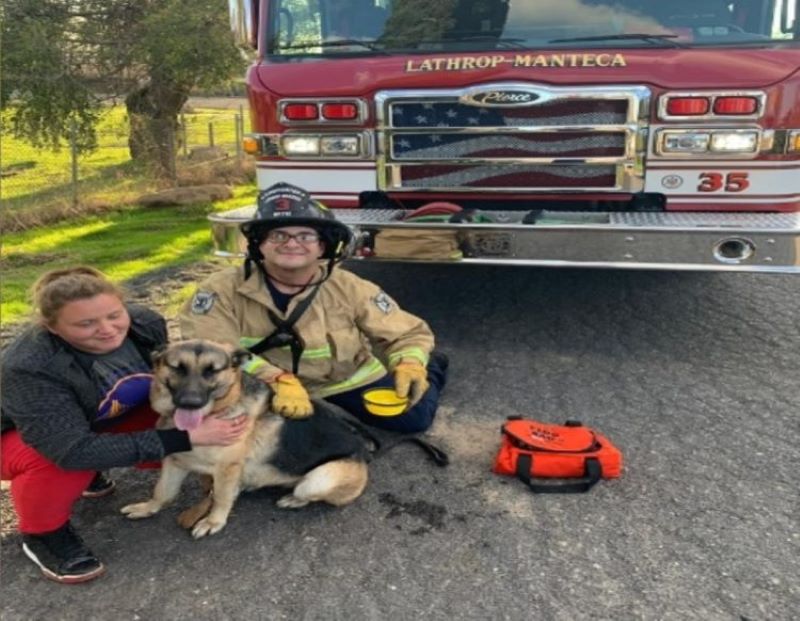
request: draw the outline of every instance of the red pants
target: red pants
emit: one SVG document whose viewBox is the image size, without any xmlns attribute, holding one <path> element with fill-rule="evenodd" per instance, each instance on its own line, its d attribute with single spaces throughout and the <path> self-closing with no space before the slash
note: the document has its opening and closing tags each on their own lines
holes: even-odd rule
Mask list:
<svg viewBox="0 0 800 621">
<path fill-rule="evenodd" d="M 34 534 L 50 532 L 59 528 L 69 520 L 75 501 L 79 499 L 95 475 L 95 470 L 64 470 L 24 443 L 16 430 L 10 430 L 0 435 L 0 478 L 11 481 L 11 498 L 18 520 L 19 532 L 27 534 Z M 102 432 L 121 433 L 145 430 L 153 427 L 159 416 L 148 406 L 141 406 L 125 415 L 123 420 Z M 153 467 L 153 461 L 143 465 Z"/>
</svg>

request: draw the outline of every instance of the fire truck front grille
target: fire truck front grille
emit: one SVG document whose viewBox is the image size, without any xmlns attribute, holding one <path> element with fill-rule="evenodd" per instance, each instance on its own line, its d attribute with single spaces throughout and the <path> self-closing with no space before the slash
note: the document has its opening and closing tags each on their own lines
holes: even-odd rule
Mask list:
<svg viewBox="0 0 800 621">
<path fill-rule="evenodd" d="M 391 125 L 396 128 L 484 127 L 488 128 L 501 127 L 553 126 L 576 125 L 620 125 L 626 123 L 628 102 L 624 100 L 616 100 L 589 99 L 555 101 L 528 107 L 499 108 L 479 107 L 453 102 L 443 102 L 429 101 L 424 102 L 400 101 L 391 103 Z"/>
<path fill-rule="evenodd" d="M 449 134 L 431 133 L 404 133 L 393 137 L 391 151 L 394 160 L 455 160 L 464 158 L 475 159 L 514 159 L 536 157 L 546 158 L 623 157 L 625 153 L 625 133 L 601 133 L 585 132 L 563 133 L 524 133 L 490 134 L 483 133 Z"/>
<path fill-rule="evenodd" d="M 554 188 L 585 189 L 605 189 L 614 188 L 616 184 L 616 168 L 612 165 L 547 165 L 549 166 L 492 164 L 490 165 L 434 165 L 404 166 L 401 171 L 401 180 L 403 187 L 412 189 L 441 188 L 524 189 L 549 189 Z"/>
<path fill-rule="evenodd" d="M 649 103 L 649 90 L 637 87 L 590 87 L 578 89 L 538 87 L 528 84 L 496 84 L 482 86 L 479 91 L 494 94 L 505 91 L 534 93 L 530 102 L 523 105 L 488 104 L 475 94 L 475 88 L 431 91 L 384 91 L 376 95 L 378 150 L 381 173 L 379 183 L 382 189 L 392 191 L 452 191 L 589 190 L 640 191 L 643 185 L 639 164 L 643 155 L 639 139 Z"/>
</svg>

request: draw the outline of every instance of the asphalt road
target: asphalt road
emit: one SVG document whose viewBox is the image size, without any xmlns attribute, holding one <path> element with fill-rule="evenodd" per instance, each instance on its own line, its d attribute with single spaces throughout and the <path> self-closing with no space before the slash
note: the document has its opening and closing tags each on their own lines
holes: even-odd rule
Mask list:
<svg viewBox="0 0 800 621">
<path fill-rule="evenodd" d="M 69 587 L 47 583 L 21 554 L 17 536 L 6 536 L 2 549 L 2 618 L 6 621 L 48 618 L 61 620 L 386 619 L 564 620 L 615 619 L 790 620 L 800 612 L 800 524 L 797 480 L 800 457 L 800 320 L 800 278 L 785 276 L 523 269 L 456 266 L 358 265 L 354 270 L 380 283 L 407 308 L 429 319 L 451 361 L 451 376 L 433 434 L 450 452 L 452 464 L 444 470 L 431 465 L 412 447 L 399 447 L 373 463 L 366 495 L 347 508 L 311 507 L 291 513 L 274 507 L 275 492 L 262 491 L 242 496 L 225 531 L 196 542 L 174 524 L 177 507 L 147 521 L 129 522 L 117 514 L 120 506 L 148 495 L 155 474 L 117 469 L 118 492 L 107 500 L 81 501 L 74 522 L 110 570 L 95 583 Z M 503 419 L 514 413 L 556 422 L 575 417 L 600 429 L 622 448 L 626 460 L 623 478 L 602 483 L 586 495 L 533 495 L 516 482 L 490 473 Z M 180 503 L 187 504 L 198 491 L 190 487 Z"/>
</svg>

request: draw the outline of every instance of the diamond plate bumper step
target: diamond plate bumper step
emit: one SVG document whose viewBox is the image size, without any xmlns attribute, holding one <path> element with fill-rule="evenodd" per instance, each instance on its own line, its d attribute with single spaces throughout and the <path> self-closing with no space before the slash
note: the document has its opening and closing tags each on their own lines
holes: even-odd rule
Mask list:
<svg viewBox="0 0 800 621">
<path fill-rule="evenodd" d="M 354 258 L 371 261 L 442 262 L 579 267 L 605 267 L 676 270 L 780 272 L 800 273 L 800 213 L 632 212 L 538 212 L 533 224 L 523 222 L 529 211 L 481 211 L 493 221 L 474 223 L 403 222 L 404 210 L 354 209 L 335 209 L 336 216 L 355 231 Z M 252 216 L 255 207 L 251 206 L 210 215 L 216 255 L 232 257 L 243 255 L 244 243 L 237 226 Z M 436 244 L 442 244 L 442 253 L 436 254 Z"/>
</svg>

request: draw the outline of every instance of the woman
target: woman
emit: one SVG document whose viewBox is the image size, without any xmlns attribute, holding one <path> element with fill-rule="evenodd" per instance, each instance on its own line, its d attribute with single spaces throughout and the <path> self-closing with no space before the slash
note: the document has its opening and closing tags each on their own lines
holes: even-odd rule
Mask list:
<svg viewBox="0 0 800 621">
<path fill-rule="evenodd" d="M 244 429 L 244 417 L 231 421 L 210 417 L 198 428 L 190 431 L 153 429 L 157 414 L 149 408 L 150 352 L 167 343 L 166 321 L 152 310 L 125 304 L 122 291 L 94 268 L 76 267 L 47 272 L 32 286 L 38 321 L 11 344 L 3 356 L 2 429 L 0 452 L 3 480 L 11 480 L 11 497 L 17 516 L 25 554 L 36 563 L 47 578 L 63 583 L 86 582 L 104 573 L 104 566 L 86 546 L 69 523 L 74 502 L 83 495 L 98 496 L 110 492 L 114 485 L 97 472 L 112 467 L 146 465 L 167 455 L 202 445 L 227 445 L 233 443 Z"/>
</svg>

